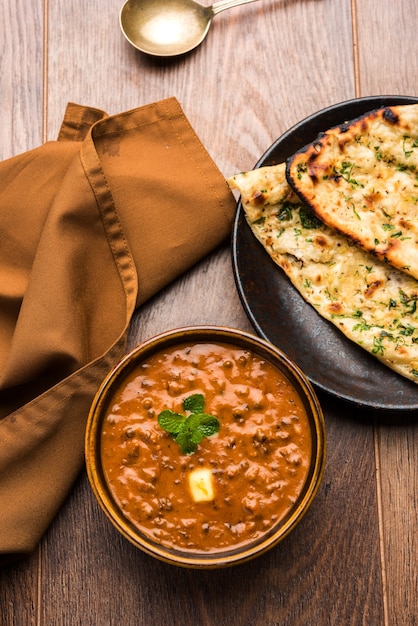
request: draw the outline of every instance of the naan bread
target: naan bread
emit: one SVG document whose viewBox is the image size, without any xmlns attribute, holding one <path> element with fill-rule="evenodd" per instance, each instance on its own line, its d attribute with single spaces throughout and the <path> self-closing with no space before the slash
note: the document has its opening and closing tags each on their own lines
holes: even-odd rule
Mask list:
<svg viewBox="0 0 418 626">
<path fill-rule="evenodd" d="M 349 237 L 360 246 L 418 279 L 418 104 L 382 108 L 320 134 L 317 139 L 290 158 L 287 164 L 287 178 L 293 188 L 312 208 L 320 219 L 330 227 Z"/>
<path fill-rule="evenodd" d="M 228 181 L 230 188 L 240 190 L 242 204 L 248 223 L 254 234 L 277 264 L 281 267 L 299 292 L 323 317 L 331 322 L 348 337 L 398 373 L 418 383 L 418 281 L 365 252 L 350 241 L 322 223 L 307 205 L 303 203 L 288 185 L 285 174 L 285 164 L 269 166 L 233 176 Z"/>
</svg>

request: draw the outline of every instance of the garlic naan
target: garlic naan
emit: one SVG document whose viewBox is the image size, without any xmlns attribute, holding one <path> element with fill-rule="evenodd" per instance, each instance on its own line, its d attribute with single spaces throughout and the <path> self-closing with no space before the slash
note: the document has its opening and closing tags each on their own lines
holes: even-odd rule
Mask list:
<svg viewBox="0 0 418 626">
<path fill-rule="evenodd" d="M 418 279 L 418 104 L 381 108 L 318 135 L 317 139 L 291 157 L 287 163 L 287 179 L 297 194 L 307 202 L 324 223 L 348 237 L 366 250 Z"/>
<path fill-rule="evenodd" d="M 285 174 L 285 163 L 277 166 L 266 166 L 228 178 L 228 185 L 241 193 L 241 201 L 248 223 L 254 234 L 273 259 L 284 271 L 306 301 L 314 307 L 318 313 L 338 327 L 345 335 L 398 373 L 418 383 L 418 281 L 403 272 L 399 271 L 359 248 L 351 241 L 323 224 L 306 204 L 296 195 L 287 182 Z"/>
</svg>

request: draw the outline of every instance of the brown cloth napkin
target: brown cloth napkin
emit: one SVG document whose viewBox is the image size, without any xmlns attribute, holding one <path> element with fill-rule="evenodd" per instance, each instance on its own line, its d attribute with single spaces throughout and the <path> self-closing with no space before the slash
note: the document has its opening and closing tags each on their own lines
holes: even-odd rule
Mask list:
<svg viewBox="0 0 418 626">
<path fill-rule="evenodd" d="M 83 465 L 84 431 L 90 403 L 104 375 L 125 352 L 127 330 L 134 309 L 220 244 L 230 233 L 236 203 L 223 177 L 196 136 L 174 97 L 110 117 L 102 111 L 69 103 L 58 139 L 0 163 L 0 564 L 33 551 L 67 495 Z"/>
</svg>

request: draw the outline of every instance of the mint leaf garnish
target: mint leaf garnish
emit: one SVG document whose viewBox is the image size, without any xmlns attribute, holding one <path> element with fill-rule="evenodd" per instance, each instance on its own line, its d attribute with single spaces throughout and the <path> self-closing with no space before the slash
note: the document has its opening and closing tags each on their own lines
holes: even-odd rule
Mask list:
<svg viewBox="0 0 418 626">
<path fill-rule="evenodd" d="M 184 426 L 186 416 L 176 413 L 170 410 L 164 410 L 159 414 L 158 418 L 158 422 L 160 426 L 171 434 L 180 433 Z"/>
<path fill-rule="evenodd" d="M 172 411 L 168 409 L 162 411 L 158 416 L 158 422 L 161 428 L 167 431 L 179 445 L 183 454 L 188 455 L 193 453 L 204 437 L 208 437 L 218 432 L 220 428 L 220 421 L 214 416 L 203 412 L 205 403 L 203 394 L 194 394 L 183 400 L 183 409 L 190 415 L 183 415 Z"/>
<path fill-rule="evenodd" d="M 193 394 L 183 400 L 183 409 L 192 413 L 203 413 L 205 404 L 204 396 L 201 394 Z"/>
<path fill-rule="evenodd" d="M 219 420 L 215 417 L 209 414 L 200 414 L 200 415 L 195 416 L 199 418 L 199 422 L 196 426 L 196 429 L 201 433 L 203 437 L 208 437 L 218 432 L 220 424 L 219 425 Z"/>
<path fill-rule="evenodd" d="M 194 453 L 196 449 L 202 438 L 199 434 L 198 441 L 193 441 L 193 433 L 187 431 L 183 431 L 175 437 L 176 444 L 177 442 L 183 454 L 188 455 Z"/>
</svg>

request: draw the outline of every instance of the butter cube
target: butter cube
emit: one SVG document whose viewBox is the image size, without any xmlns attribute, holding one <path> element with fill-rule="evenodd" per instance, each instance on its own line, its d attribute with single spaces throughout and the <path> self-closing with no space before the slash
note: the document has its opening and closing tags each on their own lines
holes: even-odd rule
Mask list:
<svg viewBox="0 0 418 626">
<path fill-rule="evenodd" d="M 214 495 L 213 478 L 211 470 L 207 468 L 200 468 L 192 471 L 189 475 L 189 486 L 193 500 L 196 502 L 208 502 L 214 500 Z"/>
</svg>

